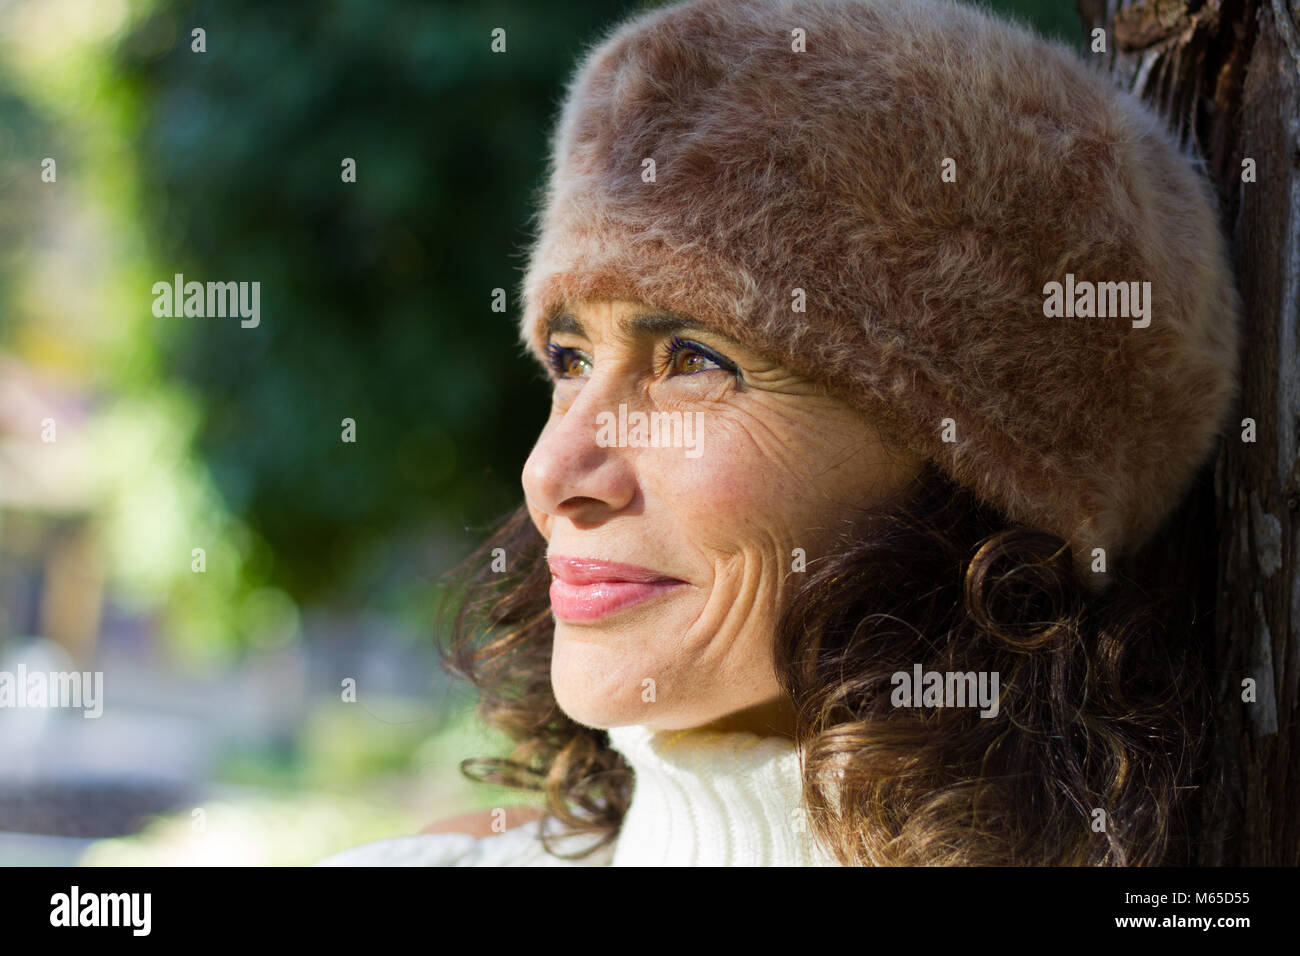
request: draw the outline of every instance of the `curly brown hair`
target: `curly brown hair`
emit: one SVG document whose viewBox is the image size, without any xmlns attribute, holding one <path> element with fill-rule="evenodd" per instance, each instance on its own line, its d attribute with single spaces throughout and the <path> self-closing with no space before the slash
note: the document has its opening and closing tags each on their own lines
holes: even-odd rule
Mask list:
<svg viewBox="0 0 1300 956">
<path fill-rule="evenodd" d="M 828 555 L 809 562 L 783 614 L 774 646 L 777 679 L 796 710 L 796 742 L 803 754 L 803 798 L 815 840 L 847 865 L 1149 865 L 1185 863 L 1189 860 L 1187 797 L 1201 769 L 1208 709 L 1202 662 L 1183 632 L 1195 613 L 1180 590 L 1142 587 L 1123 561 L 1112 567 L 1114 582 L 1101 597 L 1085 588 L 1061 539 L 1008 521 L 928 464 L 902 498 L 847 521 Z M 603 731 L 578 724 L 559 709 L 549 681 L 553 632 L 545 542 L 521 505 L 458 570 L 455 614 L 441 649 L 445 668 L 478 688 L 480 719 L 517 741 L 508 758 L 471 758 L 460 765 L 466 777 L 544 794 L 547 817 L 600 838 L 578 857 L 615 840 L 631 796 L 632 772 Z M 891 704 L 891 676 L 919 664 L 937 671 L 999 674 L 1000 711 L 988 720 L 972 708 L 907 708 Z M 508 571 L 493 572 L 490 555 L 499 547 L 510 557 Z M 543 826 L 548 851 L 561 856 Z"/>
</svg>

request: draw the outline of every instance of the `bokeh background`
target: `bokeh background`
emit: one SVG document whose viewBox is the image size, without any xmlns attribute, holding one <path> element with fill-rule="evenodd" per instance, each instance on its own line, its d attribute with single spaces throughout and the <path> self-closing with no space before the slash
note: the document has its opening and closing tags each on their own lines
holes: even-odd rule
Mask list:
<svg viewBox="0 0 1300 956">
<path fill-rule="evenodd" d="M 0 0 L 0 669 L 103 671 L 104 715 L 86 720 L 78 710 L 0 710 L 0 864 L 305 864 L 357 842 L 411 832 L 455 812 L 530 801 L 462 778 L 460 759 L 500 751 L 504 742 L 474 723 L 472 694 L 439 672 L 434 640 L 443 577 L 520 497 L 519 471 L 547 410 L 545 381 L 516 346 L 514 300 L 544 167 L 547 133 L 575 58 L 606 26 L 651 3 L 388 0 L 178 2 L 174 0 Z M 236 318 L 154 317 L 152 286 L 178 273 L 188 280 L 261 282 L 261 325 L 245 329 Z M 1083 32 L 1070 0 L 1006 0 L 989 4 L 1083 50 Z M 343 158 L 356 160 L 356 183 L 341 181 Z M 506 52 L 491 51 L 492 29 L 506 30 Z M 356 421 L 356 442 L 341 441 L 343 418 Z M 491 310 L 496 288 L 507 290 L 507 312 Z M 193 51 L 192 29 L 203 28 L 206 52 Z M 55 182 L 41 179 L 44 159 L 55 159 Z M 194 548 L 205 551 L 205 571 L 193 571 Z M 356 701 L 342 699 L 347 678 L 356 681 Z"/>
</svg>

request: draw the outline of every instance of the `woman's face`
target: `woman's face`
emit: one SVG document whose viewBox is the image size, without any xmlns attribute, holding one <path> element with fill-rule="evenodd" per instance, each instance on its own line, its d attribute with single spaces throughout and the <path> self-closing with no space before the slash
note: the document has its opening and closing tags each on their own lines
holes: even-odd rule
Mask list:
<svg viewBox="0 0 1300 956">
<path fill-rule="evenodd" d="M 776 683 L 772 649 L 779 616 L 798 575 L 795 548 L 811 563 L 830 543 L 838 523 L 895 492 L 918 472 L 921 461 L 883 446 L 862 414 L 737 342 L 691 322 L 632 302 L 580 303 L 553 324 L 549 342 L 555 382 L 551 414 L 523 469 L 523 485 L 531 517 L 548 542 L 555 632 L 551 677 L 557 702 L 573 720 L 598 729 L 639 723 L 662 729 L 701 727 L 788 733 L 788 710 Z"/>
</svg>

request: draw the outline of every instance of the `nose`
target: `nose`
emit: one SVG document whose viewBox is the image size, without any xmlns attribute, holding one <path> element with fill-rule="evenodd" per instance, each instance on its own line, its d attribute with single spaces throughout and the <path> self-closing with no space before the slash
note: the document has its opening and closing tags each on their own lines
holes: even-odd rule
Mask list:
<svg viewBox="0 0 1300 956">
<path fill-rule="evenodd" d="M 568 407 L 552 416 L 543 429 L 524 466 L 522 480 L 525 496 L 531 508 L 554 517 L 565 517 L 579 524 L 593 525 L 626 508 L 635 499 L 637 488 L 635 468 L 626 448 L 604 447 L 597 442 L 599 414 L 606 413 L 618 418 L 620 393 L 596 373 L 591 376 Z"/>
</svg>

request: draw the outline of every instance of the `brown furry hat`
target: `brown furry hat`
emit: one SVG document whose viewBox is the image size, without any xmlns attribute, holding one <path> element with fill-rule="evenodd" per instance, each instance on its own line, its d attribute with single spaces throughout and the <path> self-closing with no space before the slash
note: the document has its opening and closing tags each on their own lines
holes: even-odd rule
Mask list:
<svg viewBox="0 0 1300 956">
<path fill-rule="evenodd" d="M 1236 395 L 1237 300 L 1208 184 L 1154 115 L 1063 47 L 969 7 L 931 0 L 695 0 L 634 16 L 588 50 L 573 79 L 556 129 L 540 227 L 523 286 L 522 338 L 542 358 L 548 320 L 571 301 L 628 298 L 705 322 L 823 385 L 871 415 L 886 436 L 932 461 L 1011 519 L 1058 535 L 1072 545 L 1083 580 L 1099 588 L 1107 579 L 1090 573 L 1094 546 L 1106 549 L 1107 562 L 1150 537 L 1207 455 Z M 1119 286 L 1122 282 L 1133 296 L 1124 315 Z M 654 181 L 642 179 L 646 159 L 654 160 Z"/>
</svg>

